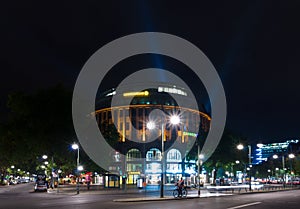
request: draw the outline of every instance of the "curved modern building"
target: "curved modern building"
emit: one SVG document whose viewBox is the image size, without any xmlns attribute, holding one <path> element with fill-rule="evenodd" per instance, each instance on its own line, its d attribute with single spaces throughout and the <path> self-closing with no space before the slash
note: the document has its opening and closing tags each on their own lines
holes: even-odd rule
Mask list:
<svg viewBox="0 0 300 209">
<path fill-rule="evenodd" d="M 196 174 L 196 162 L 185 158 L 186 155 L 192 147 L 199 133 L 208 132 L 211 118 L 203 109 L 199 110 L 193 109 L 188 105 L 182 106 L 177 105 L 178 98 L 185 101 L 184 104 L 190 104 L 189 101 L 192 97 L 186 89 L 161 83 L 151 88 L 137 91 L 129 86 L 121 88 L 122 90 L 111 89 L 99 95 L 97 100 L 96 111 L 96 119 L 99 125 L 100 131 L 108 136 L 110 143 L 116 151 L 110 154 L 114 161 L 109 169 L 109 172 L 127 177 L 127 184 L 135 184 L 138 179 L 142 178 L 149 184 L 158 184 L 161 179 L 161 174 L 164 169 L 165 175 L 165 184 L 173 183 L 181 177 L 185 177 L 188 183 L 194 183 Z M 179 123 L 175 125 L 170 120 L 172 116 L 179 116 Z M 165 118 L 162 112 L 167 116 Z M 118 135 L 112 134 L 118 132 Z"/>
</svg>

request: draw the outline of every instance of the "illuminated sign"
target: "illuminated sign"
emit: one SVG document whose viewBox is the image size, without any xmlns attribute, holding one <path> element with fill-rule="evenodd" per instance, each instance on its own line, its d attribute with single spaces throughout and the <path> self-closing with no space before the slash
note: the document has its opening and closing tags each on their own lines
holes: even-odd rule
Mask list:
<svg viewBox="0 0 300 209">
<path fill-rule="evenodd" d="M 141 173 L 137 171 L 132 171 L 130 172 L 129 170 L 128 175 L 139 175 Z"/>
<path fill-rule="evenodd" d="M 123 93 L 123 96 L 126 97 L 141 96 L 148 96 L 149 94 L 149 92 L 147 91 L 143 91 L 139 92 L 129 92 Z"/>
<path fill-rule="evenodd" d="M 266 161 L 274 154 L 283 153 L 287 152 L 288 147 L 290 143 L 296 143 L 300 140 L 289 140 L 287 141 L 282 143 L 278 143 L 264 144 L 260 148 L 256 149 L 255 148 L 255 153 L 253 156 L 253 164 L 258 164 L 264 161 Z"/>
<path fill-rule="evenodd" d="M 174 87 L 173 88 L 167 87 L 158 87 L 158 92 L 163 92 L 177 94 L 185 96 L 187 96 L 187 93 L 184 91 L 180 89 L 178 89 Z"/>
<path fill-rule="evenodd" d="M 184 130 L 183 134 L 184 136 L 188 136 L 197 137 L 198 134 L 191 132 L 185 132 Z"/>
</svg>

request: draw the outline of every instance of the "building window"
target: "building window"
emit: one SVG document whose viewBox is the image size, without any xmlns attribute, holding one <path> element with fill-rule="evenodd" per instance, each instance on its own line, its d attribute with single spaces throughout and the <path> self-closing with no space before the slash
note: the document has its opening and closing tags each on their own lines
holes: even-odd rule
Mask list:
<svg viewBox="0 0 300 209">
<path fill-rule="evenodd" d="M 115 152 L 113 155 L 113 161 L 116 162 L 120 162 L 121 160 L 121 156 L 119 152 Z"/>
<path fill-rule="evenodd" d="M 161 171 L 161 164 L 159 163 L 150 163 L 146 164 L 146 172 L 149 173 L 160 173 Z"/>
<path fill-rule="evenodd" d="M 126 161 L 133 161 L 141 159 L 141 152 L 137 149 L 131 149 L 127 152 L 126 157 Z"/>
<path fill-rule="evenodd" d="M 153 148 L 149 150 L 146 155 L 146 161 L 160 161 L 161 159 L 161 152 L 160 150 L 156 148 Z"/>
<path fill-rule="evenodd" d="M 167 154 L 167 162 L 181 162 L 182 160 L 180 151 L 176 149 L 171 149 Z"/>
<path fill-rule="evenodd" d="M 127 171 L 130 172 L 142 172 L 142 164 L 140 164 L 128 163 L 127 166 Z"/>
<path fill-rule="evenodd" d="M 125 127 L 126 125 L 125 130 L 129 130 L 130 125 L 129 122 L 126 122 L 125 125 Z"/>
<path fill-rule="evenodd" d="M 167 172 L 176 173 L 181 173 L 182 171 L 182 165 L 178 163 L 168 163 L 167 166 Z"/>
</svg>

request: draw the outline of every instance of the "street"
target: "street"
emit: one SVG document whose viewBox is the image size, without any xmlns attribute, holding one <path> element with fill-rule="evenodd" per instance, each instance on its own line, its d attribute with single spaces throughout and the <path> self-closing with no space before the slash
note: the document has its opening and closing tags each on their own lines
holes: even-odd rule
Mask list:
<svg viewBox="0 0 300 209">
<path fill-rule="evenodd" d="M 126 209 L 135 208 L 144 209 L 153 208 L 158 209 L 162 208 L 167 209 L 198 208 L 213 209 L 227 209 L 248 208 L 263 209 L 267 208 L 278 209 L 286 208 L 293 209 L 299 208 L 300 198 L 300 189 L 294 190 L 262 193 L 242 194 L 237 194 L 218 197 L 173 200 L 155 201 L 127 202 L 113 202 L 117 199 L 139 197 L 144 195 L 137 193 L 138 194 L 130 193 L 126 194 L 122 193 L 115 193 L 109 192 L 100 194 L 86 193 L 80 193 L 78 196 L 73 193 L 53 193 L 33 192 L 33 183 L 29 184 L 23 184 L 0 188 L 0 208 L 6 209 L 13 208 L 39 208 L 82 209 L 92 209 L 96 208 L 107 209 L 119 208 Z"/>
</svg>

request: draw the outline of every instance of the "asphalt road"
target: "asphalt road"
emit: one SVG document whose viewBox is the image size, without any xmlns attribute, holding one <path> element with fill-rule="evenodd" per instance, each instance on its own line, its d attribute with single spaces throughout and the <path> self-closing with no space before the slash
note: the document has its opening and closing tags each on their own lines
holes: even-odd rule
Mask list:
<svg viewBox="0 0 300 209">
<path fill-rule="evenodd" d="M 185 209 L 190 208 L 213 209 L 236 209 L 240 208 L 253 209 L 264 209 L 268 208 L 275 209 L 299 209 L 300 201 L 300 190 L 281 191 L 266 193 L 258 193 L 226 196 L 220 197 L 215 197 L 203 198 L 160 201 L 132 202 L 114 202 L 113 199 L 136 197 L 140 194 L 114 194 L 110 193 L 104 194 L 90 194 L 84 193 L 77 195 L 72 194 L 40 193 L 33 193 L 33 184 L 25 184 L 6 187 L 0 187 L 0 208 L 6 209 L 15 208 L 48 208 L 71 209 L 120 209 L 130 209 L 134 208 L 139 209 Z"/>
</svg>

